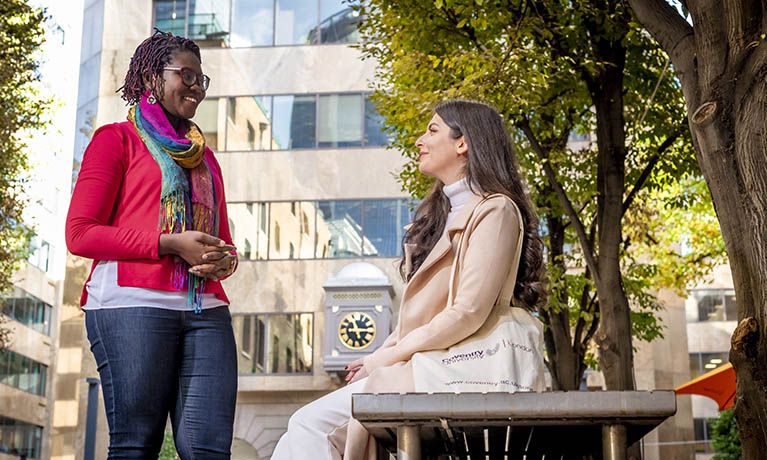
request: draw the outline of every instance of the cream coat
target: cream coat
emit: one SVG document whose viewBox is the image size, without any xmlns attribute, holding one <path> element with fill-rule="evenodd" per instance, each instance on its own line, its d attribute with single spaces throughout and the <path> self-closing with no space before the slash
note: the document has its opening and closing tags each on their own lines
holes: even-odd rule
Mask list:
<svg viewBox="0 0 767 460">
<path fill-rule="evenodd" d="M 482 197 L 474 196 L 457 214 L 418 270 L 407 284 L 402 295 L 397 326 L 381 347 L 363 359 L 369 375 L 363 391 L 367 393 L 405 393 L 414 391 L 411 363 L 410 358 L 417 352 L 446 349 L 474 333 L 483 325 L 492 310 L 512 266 L 512 258 L 516 255 L 519 230 L 518 213 L 511 202 L 503 197 L 493 197 L 481 203 Z M 348 428 L 344 460 L 371 459 L 375 457 L 375 442 L 360 423 L 351 418 Z M 453 305 L 447 306 L 450 273 L 459 239 L 463 232 L 469 232 L 458 256 Z M 406 264 L 410 261 L 410 247 L 405 246 Z"/>
</svg>

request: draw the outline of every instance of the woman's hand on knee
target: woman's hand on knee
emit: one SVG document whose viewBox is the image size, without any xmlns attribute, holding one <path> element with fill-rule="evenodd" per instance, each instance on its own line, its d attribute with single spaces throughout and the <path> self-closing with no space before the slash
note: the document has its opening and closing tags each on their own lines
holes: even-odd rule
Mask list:
<svg viewBox="0 0 767 460">
<path fill-rule="evenodd" d="M 350 384 L 365 378 L 369 376 L 367 369 L 364 364 L 351 370 L 346 377 L 348 384 Z"/>
</svg>

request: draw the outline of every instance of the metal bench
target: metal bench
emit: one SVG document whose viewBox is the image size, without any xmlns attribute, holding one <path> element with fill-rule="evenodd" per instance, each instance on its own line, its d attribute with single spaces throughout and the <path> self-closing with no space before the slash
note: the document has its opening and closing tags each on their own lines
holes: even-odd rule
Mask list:
<svg viewBox="0 0 767 460">
<path fill-rule="evenodd" d="M 380 453 L 396 453 L 398 460 L 411 460 L 452 458 L 491 459 L 554 459 L 589 458 L 611 460 L 625 460 L 627 447 L 638 441 L 676 411 L 676 399 L 673 391 L 607 391 L 603 392 L 576 391 L 570 392 L 521 393 L 352 394 L 352 413 L 378 441 Z"/>
</svg>

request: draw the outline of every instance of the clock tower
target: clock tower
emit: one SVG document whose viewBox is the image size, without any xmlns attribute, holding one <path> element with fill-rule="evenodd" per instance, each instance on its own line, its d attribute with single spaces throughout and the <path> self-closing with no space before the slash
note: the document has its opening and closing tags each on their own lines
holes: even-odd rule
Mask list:
<svg viewBox="0 0 767 460">
<path fill-rule="evenodd" d="M 345 266 L 323 285 L 325 292 L 325 333 L 324 370 L 328 372 L 342 371 L 349 362 L 371 353 L 381 345 L 391 331 L 393 286 L 383 271 L 374 265 L 366 262 L 355 262 Z"/>
</svg>

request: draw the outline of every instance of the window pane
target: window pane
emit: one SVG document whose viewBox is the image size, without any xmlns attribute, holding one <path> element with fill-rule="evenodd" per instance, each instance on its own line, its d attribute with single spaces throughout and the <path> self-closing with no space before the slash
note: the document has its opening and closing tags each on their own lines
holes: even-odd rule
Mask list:
<svg viewBox="0 0 767 460">
<path fill-rule="evenodd" d="M 357 11 L 354 11 L 347 0 L 320 0 L 320 31 L 321 43 L 354 43 L 359 42 L 359 35 L 358 26 L 360 22 L 360 17 Z M 314 35 L 310 34 L 310 43 L 316 43 Z"/>
<path fill-rule="evenodd" d="M 14 297 L 7 297 L 3 296 L 0 300 L 0 312 L 10 317 L 14 317 L 13 315 L 13 311 Z"/>
<path fill-rule="evenodd" d="M 25 390 L 35 394 L 39 394 L 40 365 L 41 364 L 31 360 L 30 361 L 28 372 L 29 378 L 28 388 Z"/>
<path fill-rule="evenodd" d="M 295 371 L 298 373 L 307 373 L 312 371 L 313 325 L 313 315 L 308 313 L 296 315 L 296 366 Z"/>
<path fill-rule="evenodd" d="M 254 356 L 255 360 L 253 370 L 254 373 L 263 373 L 265 369 L 266 343 L 265 341 L 266 337 L 266 320 L 264 315 L 256 315 L 256 327 L 254 328 L 255 336 L 255 345 Z"/>
<path fill-rule="evenodd" d="M 266 229 L 259 225 L 261 221 L 267 219 L 268 206 L 248 206 L 248 203 L 228 203 L 227 208 L 229 218 L 234 225 L 230 225 L 233 242 L 240 252 L 240 256 L 241 260 L 262 260 L 267 258 L 268 237 Z M 251 246 L 249 256 L 244 253 L 247 245 Z"/>
<path fill-rule="evenodd" d="M 723 321 L 724 317 L 723 298 L 721 290 L 700 290 L 695 292 L 698 305 L 699 321 Z"/>
<path fill-rule="evenodd" d="M 365 112 L 364 117 L 365 129 L 364 133 L 365 139 L 365 145 L 372 146 L 384 146 L 389 144 L 389 138 L 387 133 L 383 130 L 384 126 L 384 119 L 375 109 L 375 103 L 366 96 L 365 101 Z"/>
<path fill-rule="evenodd" d="M 362 105 L 361 95 L 352 94 L 348 95 L 320 95 L 319 100 L 319 147 L 339 147 L 360 146 L 362 142 L 362 119 L 361 115 Z"/>
<path fill-rule="evenodd" d="M 7 376 L 9 371 L 9 366 L 10 356 L 11 352 L 8 350 L 0 351 L 0 382 L 5 383 L 4 380 Z"/>
<path fill-rule="evenodd" d="M 365 200 L 364 205 L 364 255 L 369 256 L 396 257 L 401 255 L 401 243 L 404 231 L 402 221 L 407 222 L 408 211 L 405 200 Z"/>
<path fill-rule="evenodd" d="M 48 368 L 46 365 L 40 364 L 40 375 L 38 385 L 38 394 L 45 397 L 46 392 L 47 376 L 47 372 Z"/>
<path fill-rule="evenodd" d="M 273 122 L 274 149 L 315 148 L 316 110 L 316 98 L 313 94 L 309 96 L 273 96 Z"/>
<path fill-rule="evenodd" d="M 268 354 L 270 360 L 268 366 L 270 373 L 304 373 L 311 372 L 312 358 L 312 343 L 311 336 L 313 332 L 312 325 L 312 314 L 272 314 L 267 316 L 268 320 L 268 330 L 271 337 L 270 343 L 271 347 Z"/>
<path fill-rule="evenodd" d="M 186 0 L 155 0 L 154 5 L 154 9 L 155 27 L 164 32 L 170 32 L 174 35 L 185 36 L 185 30 L 186 6 Z"/>
<path fill-rule="evenodd" d="M 22 356 L 14 352 L 10 352 L 9 361 L 10 359 L 9 373 L 3 379 L 0 383 L 2 383 L 18 388 L 19 376 L 22 370 Z"/>
<path fill-rule="evenodd" d="M 28 358 L 24 356 L 21 356 L 19 372 L 18 384 L 18 388 L 24 391 L 31 391 L 31 383 L 32 379 L 31 374 L 32 361 Z"/>
<path fill-rule="evenodd" d="M 702 366 L 700 362 L 700 353 L 692 353 L 689 355 L 690 377 L 692 380 L 702 374 L 701 370 Z"/>
<path fill-rule="evenodd" d="M 726 290 L 724 293 L 724 297 L 725 315 L 727 321 L 737 321 L 737 309 L 736 298 L 734 290 Z"/>
<path fill-rule="evenodd" d="M 219 126 L 219 113 L 220 104 L 224 104 L 224 99 L 212 98 L 214 99 L 204 99 L 198 106 L 193 120 L 199 127 L 205 138 L 206 145 L 215 151 L 223 150 L 223 126 Z"/>
<path fill-rule="evenodd" d="M 351 257 L 358 257 L 362 255 L 361 201 L 320 201 L 318 206 L 317 229 L 317 246 L 316 257 L 320 258 Z"/>
<path fill-rule="evenodd" d="M 226 150 L 232 151 L 239 150 L 271 150 L 273 142 L 271 125 L 272 121 L 271 112 L 272 96 L 263 96 L 257 97 L 247 96 L 243 97 L 229 98 L 229 110 L 227 118 L 227 145 Z"/>
<path fill-rule="evenodd" d="M 722 352 L 718 353 L 701 353 L 702 373 L 706 373 L 711 371 L 729 362 L 729 352 Z"/>
<path fill-rule="evenodd" d="M 275 20 L 275 45 L 306 44 L 310 43 L 310 39 L 309 35 L 312 33 L 316 34 L 318 20 L 317 1 L 295 0 L 277 0 L 277 10 Z"/>
<path fill-rule="evenodd" d="M 188 33 L 188 37 L 194 40 L 201 47 L 219 47 L 228 46 L 230 25 L 229 1 L 213 0 L 195 0 L 190 2 Z"/>
<path fill-rule="evenodd" d="M 232 0 L 234 10 L 231 43 L 231 47 L 270 46 L 273 44 L 273 23 L 274 19 L 273 6 L 274 0 Z"/>
<path fill-rule="evenodd" d="M 312 258 L 314 251 L 314 231 L 308 231 L 307 226 L 313 227 L 314 206 L 312 202 L 279 202 L 271 204 L 270 220 L 273 228 L 279 228 L 280 240 L 278 245 L 276 234 L 272 240 L 272 245 L 270 246 L 269 259 Z M 311 221 L 308 216 L 312 216 Z M 291 247 L 293 250 L 291 255 Z"/>
</svg>

